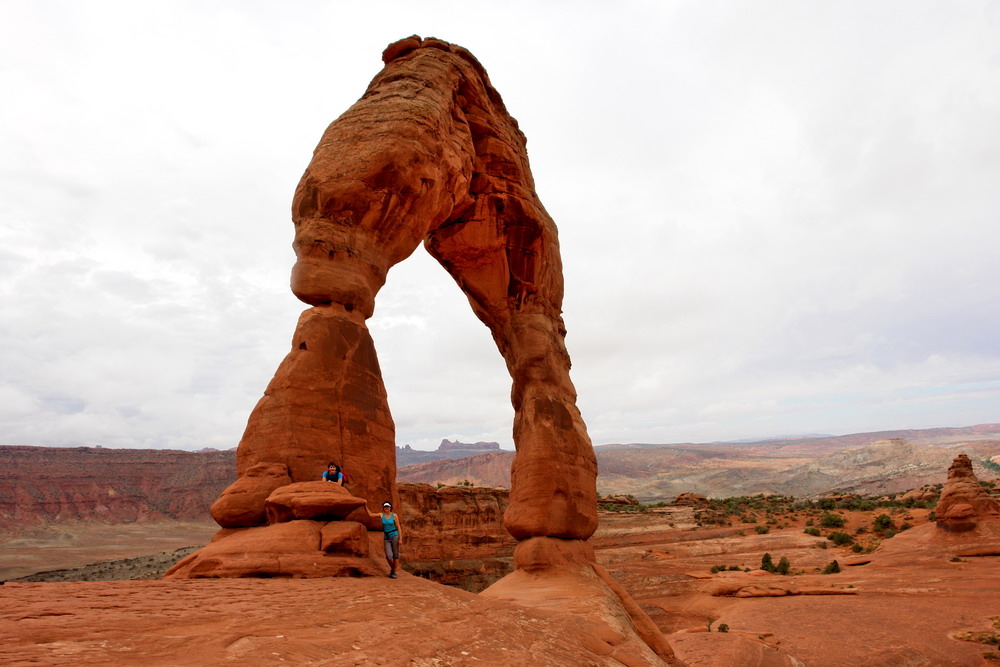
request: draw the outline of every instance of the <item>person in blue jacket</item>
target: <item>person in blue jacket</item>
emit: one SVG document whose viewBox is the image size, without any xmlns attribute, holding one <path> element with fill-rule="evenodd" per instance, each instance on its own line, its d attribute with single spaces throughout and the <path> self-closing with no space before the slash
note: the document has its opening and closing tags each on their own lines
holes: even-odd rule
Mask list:
<svg viewBox="0 0 1000 667">
<path fill-rule="evenodd" d="M 322 474 L 322 479 L 326 481 L 335 483 L 342 486 L 344 482 L 344 476 L 339 466 L 333 462 L 329 462 L 327 470 Z"/>
</svg>

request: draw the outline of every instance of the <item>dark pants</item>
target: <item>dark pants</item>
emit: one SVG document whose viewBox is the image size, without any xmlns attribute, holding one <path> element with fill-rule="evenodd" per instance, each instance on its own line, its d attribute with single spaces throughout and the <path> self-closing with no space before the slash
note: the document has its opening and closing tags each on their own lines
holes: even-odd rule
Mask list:
<svg viewBox="0 0 1000 667">
<path fill-rule="evenodd" d="M 391 559 L 399 559 L 399 537 L 397 535 L 393 537 L 386 537 L 384 540 L 384 545 L 386 558 Z"/>
</svg>

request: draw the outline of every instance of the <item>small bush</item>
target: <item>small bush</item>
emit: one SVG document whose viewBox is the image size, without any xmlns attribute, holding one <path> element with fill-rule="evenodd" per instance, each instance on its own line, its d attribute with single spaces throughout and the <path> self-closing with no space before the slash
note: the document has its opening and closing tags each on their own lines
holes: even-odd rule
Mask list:
<svg viewBox="0 0 1000 667">
<path fill-rule="evenodd" d="M 805 530 L 801 531 L 807 535 L 811 535 L 814 537 L 819 537 L 819 528 L 815 528 L 814 527 L 810 528 L 806 528 Z"/>
<path fill-rule="evenodd" d="M 860 553 L 865 549 L 859 544 L 856 543 L 851 546 L 851 550 L 855 553 Z"/>
<path fill-rule="evenodd" d="M 843 527 L 845 523 L 845 519 L 839 515 L 828 512 L 822 516 L 820 524 L 824 527 L 831 528 L 838 528 Z"/>
<path fill-rule="evenodd" d="M 759 535 L 766 535 L 771 532 L 771 529 L 766 526 L 754 526 L 754 531 Z"/>
<path fill-rule="evenodd" d="M 828 535 L 828 539 L 838 546 L 842 546 L 853 543 L 853 538 L 847 533 L 839 531 L 833 531 Z"/>
<path fill-rule="evenodd" d="M 723 633 L 727 633 L 729 632 L 729 628 L 728 624 L 724 623 L 723 623 L 718 626 L 717 631 L 718 632 Z"/>
<path fill-rule="evenodd" d="M 873 530 L 876 532 L 883 533 L 890 529 L 894 529 L 895 525 L 891 517 L 885 514 L 879 514 L 873 522 Z"/>
<path fill-rule="evenodd" d="M 775 569 L 775 573 L 782 575 L 788 575 L 790 570 L 790 562 L 786 557 L 782 557 L 779 562 Z"/>
<path fill-rule="evenodd" d="M 760 569 L 766 571 L 770 572 L 774 572 L 776 569 L 771 556 L 769 553 L 765 553 L 762 558 Z"/>
<path fill-rule="evenodd" d="M 826 575 L 833 574 L 841 572 L 841 569 L 837 560 L 834 560 L 822 569 L 822 574 Z"/>
<path fill-rule="evenodd" d="M 729 572 L 730 571 L 739 571 L 740 568 L 739 567 L 735 565 L 732 565 L 728 567 Z"/>
<path fill-rule="evenodd" d="M 711 567 L 710 572 L 713 574 L 722 571 L 726 570 L 726 566 L 724 565 L 715 565 Z"/>
</svg>

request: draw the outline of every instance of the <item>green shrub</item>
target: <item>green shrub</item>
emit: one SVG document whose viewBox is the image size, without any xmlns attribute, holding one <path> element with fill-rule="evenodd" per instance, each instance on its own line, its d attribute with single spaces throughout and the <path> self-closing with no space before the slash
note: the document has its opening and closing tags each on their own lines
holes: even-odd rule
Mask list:
<svg viewBox="0 0 1000 667">
<path fill-rule="evenodd" d="M 865 549 L 859 544 L 856 543 L 851 546 L 851 550 L 855 553 L 859 553 L 863 551 Z"/>
<path fill-rule="evenodd" d="M 882 533 L 890 529 L 894 529 L 895 525 L 891 517 L 885 514 L 880 514 L 873 520 L 873 529 L 875 532 Z"/>
<path fill-rule="evenodd" d="M 828 512 L 822 516 L 820 524 L 824 527 L 831 528 L 838 528 L 843 527 L 845 523 L 845 519 L 839 515 Z"/>
<path fill-rule="evenodd" d="M 774 572 L 776 569 L 771 556 L 769 553 L 765 553 L 762 558 L 760 569 L 766 571 L 770 572 Z"/>
<path fill-rule="evenodd" d="M 782 557 L 779 562 L 775 569 L 775 573 L 782 575 L 788 575 L 790 570 L 790 562 L 786 557 Z"/>
<path fill-rule="evenodd" d="M 723 623 L 718 626 L 717 631 L 718 632 L 723 633 L 727 633 L 729 632 L 729 628 L 728 624 L 724 623 Z"/>
<path fill-rule="evenodd" d="M 826 566 L 822 571 L 822 574 L 828 575 L 829 574 L 833 574 L 841 572 L 841 569 L 837 560 L 834 560 Z"/>
<path fill-rule="evenodd" d="M 828 535 L 828 539 L 838 546 L 841 546 L 853 543 L 853 538 L 847 533 L 839 531 L 833 531 Z"/>
<path fill-rule="evenodd" d="M 726 566 L 724 565 L 716 565 L 712 566 L 710 571 L 714 574 L 715 573 L 726 570 Z"/>
<path fill-rule="evenodd" d="M 765 534 L 769 533 L 770 529 L 768 526 L 764 525 L 758 525 L 754 527 L 757 534 Z"/>
<path fill-rule="evenodd" d="M 820 530 L 815 527 L 808 527 L 804 529 L 804 533 L 817 537 L 821 535 Z"/>
</svg>

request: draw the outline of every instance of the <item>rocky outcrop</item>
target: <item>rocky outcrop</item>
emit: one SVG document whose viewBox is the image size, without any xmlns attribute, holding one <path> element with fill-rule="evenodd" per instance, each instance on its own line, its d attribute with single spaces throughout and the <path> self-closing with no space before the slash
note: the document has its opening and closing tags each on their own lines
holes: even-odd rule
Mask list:
<svg viewBox="0 0 1000 667">
<path fill-rule="evenodd" d="M 630 495 L 624 494 L 613 494 L 611 495 L 599 497 L 598 501 L 599 505 L 604 506 L 629 507 L 636 507 L 640 505 L 639 501 Z"/>
<path fill-rule="evenodd" d="M 692 492 L 685 492 L 680 494 L 673 500 L 672 504 L 680 506 L 702 506 L 708 504 L 708 499 L 703 495 Z"/>
<path fill-rule="evenodd" d="M 901 494 L 897 499 L 901 501 L 913 500 L 914 501 L 930 501 L 939 498 L 940 494 L 940 490 L 936 487 L 932 485 L 924 485 Z"/>
<path fill-rule="evenodd" d="M 286 577 L 366 576 L 384 572 L 388 569 L 381 561 L 381 536 L 374 532 L 370 535 L 366 521 L 346 520 L 364 505 L 364 500 L 354 496 L 342 486 L 323 481 L 286 484 L 272 492 L 264 502 L 268 525 L 250 528 L 225 529 L 219 532 L 208 546 L 184 558 L 165 573 L 165 578 Z"/>
<path fill-rule="evenodd" d="M 1000 521 L 1000 504 L 988 494 L 980 484 L 972 468 L 972 462 L 967 455 L 961 453 L 954 461 L 948 471 L 948 477 L 936 508 L 938 528 L 951 532 L 962 532 L 974 530 L 979 523 L 986 521 Z"/>
<path fill-rule="evenodd" d="M 38 524 L 77 521 L 112 523 L 159 521 L 166 519 L 187 520 L 207 519 L 207 510 L 213 501 L 234 479 L 232 464 L 233 454 L 229 452 L 202 453 L 166 450 L 132 450 L 91 447 L 59 448 L 16 446 L 0 446 L 0 530 L 13 530 Z"/>
<path fill-rule="evenodd" d="M 409 572 L 446 584 L 477 592 L 513 570 L 513 553 L 516 542 L 503 527 L 503 516 L 508 504 L 509 491 L 502 488 L 445 486 L 437 489 L 427 484 L 404 483 L 399 485 L 401 521 L 404 525 L 405 539 L 403 566 Z"/>
</svg>

